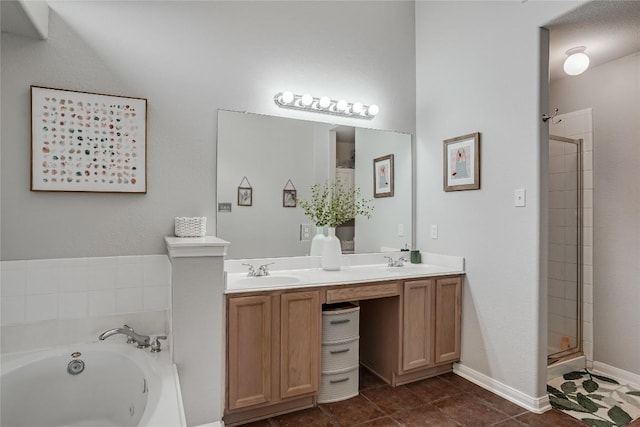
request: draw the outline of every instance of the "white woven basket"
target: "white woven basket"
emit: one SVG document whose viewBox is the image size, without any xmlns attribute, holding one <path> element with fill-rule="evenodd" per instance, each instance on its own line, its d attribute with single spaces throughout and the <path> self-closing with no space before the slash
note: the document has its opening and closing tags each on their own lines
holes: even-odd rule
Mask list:
<svg viewBox="0 0 640 427">
<path fill-rule="evenodd" d="M 201 237 L 205 236 L 206 232 L 206 217 L 175 217 L 175 235 L 178 237 Z"/>
</svg>

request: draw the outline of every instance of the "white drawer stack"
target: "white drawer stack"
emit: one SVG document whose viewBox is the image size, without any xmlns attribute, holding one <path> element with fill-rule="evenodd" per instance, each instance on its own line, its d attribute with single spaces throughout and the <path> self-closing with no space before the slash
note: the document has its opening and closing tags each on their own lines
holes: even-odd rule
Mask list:
<svg viewBox="0 0 640 427">
<path fill-rule="evenodd" d="M 320 392 L 317 399 L 317 403 L 327 403 L 341 401 L 358 395 L 359 373 L 359 312 L 360 308 L 351 304 L 343 304 L 341 305 L 328 306 L 323 310 L 322 339 L 322 357 L 321 361 L 322 371 Z"/>
</svg>

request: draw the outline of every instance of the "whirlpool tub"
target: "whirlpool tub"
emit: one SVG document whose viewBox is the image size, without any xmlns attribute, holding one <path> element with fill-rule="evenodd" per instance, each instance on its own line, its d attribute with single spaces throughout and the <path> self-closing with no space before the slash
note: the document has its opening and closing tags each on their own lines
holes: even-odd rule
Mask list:
<svg viewBox="0 0 640 427">
<path fill-rule="evenodd" d="M 139 349 L 131 345 L 99 342 L 92 344 L 84 344 L 39 351 L 3 355 L 1 361 L 1 401 L 0 424 L 5 427 L 186 427 L 176 367 L 168 362 L 168 351 L 153 354 L 147 349 Z"/>
</svg>

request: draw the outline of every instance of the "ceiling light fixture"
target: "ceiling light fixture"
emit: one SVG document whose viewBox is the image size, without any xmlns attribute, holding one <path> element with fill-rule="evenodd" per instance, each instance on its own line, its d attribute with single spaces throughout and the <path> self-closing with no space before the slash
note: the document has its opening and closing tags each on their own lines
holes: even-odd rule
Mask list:
<svg viewBox="0 0 640 427">
<path fill-rule="evenodd" d="M 309 94 L 299 95 L 286 90 L 275 95 L 274 101 L 279 107 L 341 116 L 346 117 L 365 119 L 373 119 L 379 112 L 379 108 L 376 104 L 366 105 L 359 102 L 349 102 L 345 100 L 334 100 L 325 96 L 321 97 L 315 97 Z"/>
<path fill-rule="evenodd" d="M 581 46 L 575 47 L 566 51 L 566 53 L 568 56 L 564 62 L 563 66 L 565 73 L 571 76 L 579 75 L 584 72 L 588 68 L 590 61 L 589 57 L 584 53 L 587 47 Z"/>
</svg>

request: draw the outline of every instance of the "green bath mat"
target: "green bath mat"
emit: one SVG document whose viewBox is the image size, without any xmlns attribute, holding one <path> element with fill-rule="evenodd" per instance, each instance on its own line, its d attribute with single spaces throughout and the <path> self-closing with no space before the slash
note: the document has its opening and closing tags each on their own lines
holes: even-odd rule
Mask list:
<svg viewBox="0 0 640 427">
<path fill-rule="evenodd" d="M 547 389 L 552 407 L 562 411 L 587 424 L 596 427 L 607 427 L 626 426 L 640 416 L 640 391 L 632 388 L 613 379 L 584 370 L 569 373 L 548 382 Z"/>
</svg>

